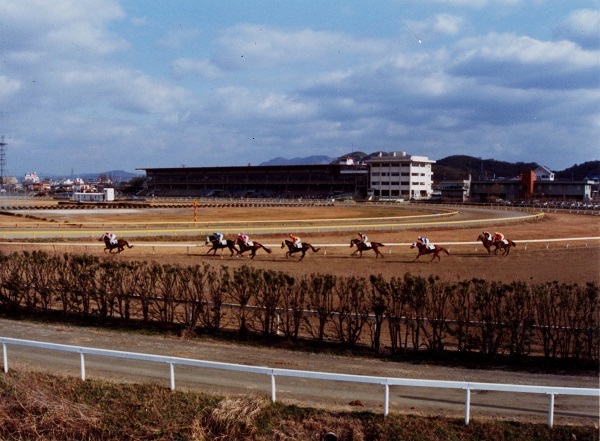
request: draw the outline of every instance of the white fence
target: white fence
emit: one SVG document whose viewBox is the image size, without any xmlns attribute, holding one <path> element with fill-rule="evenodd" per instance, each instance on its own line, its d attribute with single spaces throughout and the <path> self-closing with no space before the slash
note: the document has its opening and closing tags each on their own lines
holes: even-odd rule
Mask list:
<svg viewBox="0 0 600 441">
<path fill-rule="evenodd" d="M 600 389 L 555 387 L 451 381 L 428 380 L 352 375 L 272 368 L 198 360 L 183 358 L 91 348 L 0 337 L 2 344 L 4 373 L 8 372 L 8 345 L 14 345 L 76 353 L 80 354 L 81 379 L 85 381 L 85 355 L 91 355 L 138 360 L 168 364 L 170 371 L 170 389 L 175 390 L 175 365 L 181 365 L 267 375 L 271 378 L 271 401 L 276 402 L 276 377 L 288 377 L 382 385 L 384 389 L 384 416 L 389 414 L 389 386 L 403 386 L 465 390 L 465 424 L 469 424 L 471 391 L 494 391 L 520 393 L 540 394 L 549 395 L 548 424 L 552 428 L 554 420 L 554 395 L 572 395 L 600 397 Z"/>
</svg>

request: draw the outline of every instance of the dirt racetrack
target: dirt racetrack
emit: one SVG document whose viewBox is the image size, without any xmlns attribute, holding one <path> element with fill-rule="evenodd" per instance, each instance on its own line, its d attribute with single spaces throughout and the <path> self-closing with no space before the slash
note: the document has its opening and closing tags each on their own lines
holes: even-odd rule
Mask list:
<svg viewBox="0 0 600 441">
<path fill-rule="evenodd" d="M 406 273 L 423 276 L 434 275 L 446 280 L 479 278 L 508 281 L 517 280 L 538 282 L 553 281 L 568 283 L 600 282 L 600 216 L 546 212 L 541 220 L 511 223 L 496 220 L 485 210 L 460 213 L 466 219 L 491 217 L 484 226 L 468 227 L 427 227 L 395 230 L 378 229 L 373 231 L 359 225 L 368 217 L 400 215 L 389 208 L 301 207 L 281 209 L 263 208 L 255 209 L 233 208 L 203 209 L 201 218 L 210 231 L 223 228 L 223 221 L 242 222 L 248 219 L 270 221 L 292 219 L 334 219 L 355 217 L 355 231 L 327 232 L 302 231 L 303 226 L 293 223 L 276 234 L 254 234 L 253 229 L 260 230 L 255 224 L 243 226 L 229 226 L 223 230 L 225 237 L 234 238 L 239 229 L 251 235 L 251 239 L 272 248 L 272 255 L 260 249 L 255 259 L 230 257 L 228 252 L 218 251 L 215 257 L 205 255 L 210 248 L 204 244 L 205 235 L 188 235 L 176 242 L 169 242 L 168 231 L 158 242 L 147 237 L 140 239 L 144 232 L 120 234 L 123 225 L 163 221 L 182 222 L 191 218 L 191 209 L 154 209 L 143 211 L 131 210 L 121 213 L 104 210 L 82 214 L 76 210 L 66 213 L 45 213 L 44 219 L 61 222 L 102 224 L 92 236 L 100 234 L 101 228 L 111 228 L 137 246 L 111 258 L 118 259 L 148 260 L 167 263 L 224 265 L 235 267 L 245 264 L 296 274 L 324 273 L 367 276 L 373 274 L 396 276 Z M 483 229 L 502 232 L 517 244 L 508 256 L 488 255 L 482 246 L 473 244 Z M 84 252 L 102 255 L 100 244 L 79 245 L 69 242 L 67 247 L 56 245 L 22 245 L 0 244 L 2 252 L 35 248 L 43 249 L 49 252 Z M 449 250 L 450 255 L 441 254 L 441 262 L 430 263 L 429 254 L 414 262 L 417 253 L 408 245 L 416 240 L 418 235 L 427 236 L 431 241 Z M 321 248 L 317 254 L 309 251 L 301 263 L 296 254 L 288 259 L 280 245 L 290 232 L 298 233 L 303 241 Z M 361 229 L 371 240 L 387 244 L 381 250 L 385 257 L 376 259 L 373 251 L 366 251 L 361 258 L 350 255 L 357 248 L 350 248 L 349 243 Z M 552 241 L 541 243 L 530 241 L 547 239 L 590 238 L 597 239 Z M 404 210 L 399 214 L 414 215 L 417 211 Z"/>
<path fill-rule="evenodd" d="M 362 257 L 351 257 L 350 239 L 357 236 L 355 231 L 312 233 L 299 233 L 303 240 L 322 248 L 318 253 L 309 253 L 301 263 L 297 257 L 287 258 L 279 245 L 285 234 L 252 234 L 251 239 L 272 246 L 272 255 L 260 250 L 254 260 L 223 255 L 207 256 L 204 237 L 190 236 L 178 242 L 169 241 L 169 237 L 139 239 L 127 237 L 135 247 L 118 255 L 106 256 L 110 259 L 150 260 L 163 263 L 225 265 L 235 267 L 245 264 L 295 274 L 328 273 L 343 275 L 369 275 L 400 276 L 407 272 L 421 276 L 435 275 L 446 280 L 458 280 L 476 277 L 493 280 L 554 281 L 569 283 L 600 282 L 600 225 L 598 216 L 549 213 L 542 220 L 507 224 L 490 219 L 489 225 L 464 228 L 449 227 L 376 231 L 364 230 L 371 240 L 385 243 L 383 259 L 376 259 L 371 250 Z M 304 353 L 295 351 L 228 344 L 203 337 L 189 340 L 165 336 L 148 336 L 66 326 L 35 324 L 0 320 L 0 336 L 104 348 L 246 364 L 305 370 L 384 376 L 598 388 L 598 375 L 556 375 L 480 370 L 388 362 L 352 356 Z M 381 410 L 382 390 L 347 384 L 330 384 L 285 380 L 278 385 L 278 398 L 286 401 L 345 410 L 358 410 L 350 402 L 360 400 L 364 405 L 359 410 Z M 472 396 L 473 418 L 492 417 L 544 423 L 547 417 L 547 397 L 491 393 Z M 401 388 L 391 392 L 391 411 L 461 417 L 465 395 L 461 392 L 439 392 Z M 269 393 L 268 379 L 252 379 L 245 375 L 233 376 L 219 372 L 178 372 L 177 387 L 194 388 L 220 393 Z M 109 378 L 119 381 L 157 381 L 166 385 L 168 381 L 164 366 L 130 365 L 91 358 L 87 375 Z M 9 365 L 14 368 L 29 366 L 77 375 L 78 359 L 52 353 L 11 349 Z M 555 418 L 557 423 L 597 424 L 599 415 L 598 398 L 557 397 Z M 499 230 L 518 244 L 508 256 L 488 255 L 479 244 L 456 244 L 456 242 L 475 242 L 482 229 Z M 58 253 L 85 252 L 105 256 L 97 243 L 41 244 L 5 243 L 0 244 L 2 253 L 35 248 Z M 416 252 L 407 245 L 416 240 L 417 235 L 423 235 L 449 249 L 450 255 L 442 255 L 441 262 L 429 263 L 428 255 L 415 262 Z M 220 209 L 212 214 L 215 220 L 248 216 L 244 209 Z M 119 215 L 115 213 L 102 221 L 118 223 L 148 220 L 141 214 Z M 293 210 L 293 217 L 308 219 L 321 217 L 322 209 L 306 207 Z M 593 237 L 597 239 L 535 243 L 530 240 Z M 273 219 L 278 216 L 266 209 L 262 214 L 254 213 L 256 218 Z M 327 216 L 335 219 L 336 213 L 329 209 Z M 173 212 L 170 218 L 178 220 L 179 213 Z"/>
</svg>

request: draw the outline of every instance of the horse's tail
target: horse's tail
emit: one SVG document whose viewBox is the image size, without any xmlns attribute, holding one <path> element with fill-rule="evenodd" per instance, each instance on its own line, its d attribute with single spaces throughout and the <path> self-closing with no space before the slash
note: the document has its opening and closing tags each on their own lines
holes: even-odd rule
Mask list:
<svg viewBox="0 0 600 441">
<path fill-rule="evenodd" d="M 131 245 L 125 240 L 123 240 L 124 244 L 129 248 L 133 248 L 133 245 Z"/>
<path fill-rule="evenodd" d="M 259 244 L 261 248 L 262 248 L 269 254 L 273 253 L 272 252 L 272 250 L 268 248 L 261 244 Z"/>
<path fill-rule="evenodd" d="M 376 242 L 377 246 L 381 247 L 386 246 L 382 243 L 377 243 Z"/>
<path fill-rule="evenodd" d="M 310 244 L 308 244 L 309 246 L 312 250 L 312 251 L 316 253 L 317 252 L 321 249 L 320 248 L 316 248 L 316 249 Z"/>
<path fill-rule="evenodd" d="M 516 247 L 516 243 L 511 240 L 508 241 L 510 242 L 511 246 Z"/>
<path fill-rule="evenodd" d="M 448 256 L 450 253 L 445 248 L 441 247 L 440 246 L 440 250 L 444 251 Z"/>
</svg>

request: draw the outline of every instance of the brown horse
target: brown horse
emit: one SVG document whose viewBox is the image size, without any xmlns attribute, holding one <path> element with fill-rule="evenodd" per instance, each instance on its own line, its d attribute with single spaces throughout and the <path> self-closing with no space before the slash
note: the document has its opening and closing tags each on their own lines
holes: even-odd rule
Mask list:
<svg viewBox="0 0 600 441">
<path fill-rule="evenodd" d="M 350 255 L 353 256 L 358 252 L 360 257 L 362 257 L 362 252 L 367 251 L 372 249 L 375 253 L 377 259 L 380 255 L 383 259 L 383 254 L 379 251 L 379 247 L 383 247 L 385 245 L 382 243 L 374 242 L 370 242 L 370 245 L 368 245 L 355 238 L 350 241 L 350 247 L 356 246 L 358 248 Z"/>
<path fill-rule="evenodd" d="M 118 239 L 116 243 L 112 243 L 108 237 L 104 234 L 97 240 L 104 241 L 105 245 L 104 250 L 105 254 L 107 249 L 112 254 L 113 249 L 117 249 L 117 254 L 124 251 L 126 245 L 129 248 L 133 248 L 133 245 L 129 245 L 127 241 L 123 239 Z"/>
<path fill-rule="evenodd" d="M 212 244 L 212 248 L 206 253 L 208 255 L 212 251 L 214 256 L 216 255 L 216 251 L 220 249 L 225 249 L 225 248 L 229 249 L 231 253 L 230 258 L 234 253 L 240 254 L 235 245 L 234 241 L 227 239 L 224 244 L 219 241 L 216 236 L 211 235 L 206 238 L 206 244 Z"/>
<path fill-rule="evenodd" d="M 411 245 L 411 249 L 418 248 L 419 253 L 415 259 L 416 261 L 422 255 L 429 254 L 433 253 L 433 256 L 430 262 L 434 260 L 437 256 L 439 262 L 441 260 L 439 254 L 442 251 L 449 255 L 449 252 L 445 249 L 437 245 L 432 245 L 432 247 L 416 242 Z"/>
<path fill-rule="evenodd" d="M 310 244 L 302 242 L 301 247 L 302 248 L 298 248 L 293 242 L 285 239 L 282 243 L 281 248 L 289 247 L 286 253 L 286 258 L 295 253 L 301 252 L 302 254 L 299 260 L 301 261 L 305 256 L 306 252 L 310 249 L 314 252 L 318 252 L 321 248 L 315 248 Z"/>
<path fill-rule="evenodd" d="M 495 246 L 494 254 L 495 253 L 496 254 L 499 247 L 499 246 L 498 242 L 493 239 L 489 239 L 482 234 L 480 234 L 476 240 L 481 241 L 484 247 L 488 252 L 488 254 L 491 254 L 491 246 Z"/>
<path fill-rule="evenodd" d="M 510 251 L 511 247 L 516 247 L 516 243 L 509 239 L 506 238 L 501 241 L 497 241 L 499 249 L 503 251 L 502 254 L 504 256 L 508 255 Z"/>
<path fill-rule="evenodd" d="M 238 255 L 242 255 L 245 251 L 250 251 L 250 258 L 251 260 L 255 257 L 257 250 L 261 248 L 265 250 L 266 252 L 270 254 L 272 253 L 271 249 L 270 249 L 255 241 L 251 241 L 252 245 L 246 245 L 242 239 L 239 236 L 234 243 L 239 247 L 239 251 Z"/>
</svg>

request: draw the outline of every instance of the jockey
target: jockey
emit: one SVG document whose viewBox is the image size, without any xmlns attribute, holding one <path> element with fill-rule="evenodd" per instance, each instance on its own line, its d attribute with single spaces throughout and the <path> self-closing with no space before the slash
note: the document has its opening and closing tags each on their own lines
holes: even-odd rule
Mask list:
<svg viewBox="0 0 600 441">
<path fill-rule="evenodd" d="M 494 235 L 494 237 L 495 241 L 500 242 L 502 242 L 504 240 L 504 236 L 503 234 L 499 232 L 495 232 Z"/>
<path fill-rule="evenodd" d="M 214 232 L 214 234 L 217 240 L 220 244 L 224 244 L 223 234 L 219 232 Z"/>
<path fill-rule="evenodd" d="M 418 240 L 422 245 L 429 246 L 430 242 L 428 238 L 424 237 L 418 236 Z"/>
<path fill-rule="evenodd" d="M 105 236 L 108 238 L 110 243 L 113 244 L 117 244 L 117 239 L 115 234 L 107 231 L 106 233 L 105 231 Z"/>
<path fill-rule="evenodd" d="M 358 234 L 360 238 L 361 243 L 363 243 L 366 247 L 370 246 L 367 235 L 363 235 L 360 231 Z"/>
<path fill-rule="evenodd" d="M 243 233 L 239 233 L 238 236 L 242 241 L 245 246 L 248 246 L 249 244 L 249 236 Z"/>
<path fill-rule="evenodd" d="M 302 247 L 300 238 L 297 236 L 293 236 L 295 235 L 291 234 L 289 235 L 292 240 L 294 245 L 298 248 L 300 248 Z"/>
<path fill-rule="evenodd" d="M 493 236 L 490 232 L 486 231 L 483 231 L 482 234 L 484 238 L 488 241 L 493 241 Z"/>
</svg>

